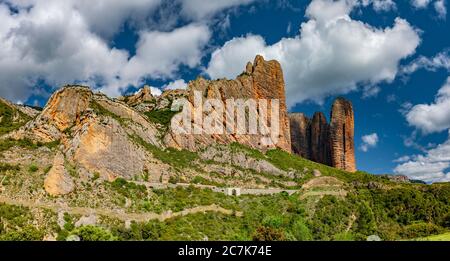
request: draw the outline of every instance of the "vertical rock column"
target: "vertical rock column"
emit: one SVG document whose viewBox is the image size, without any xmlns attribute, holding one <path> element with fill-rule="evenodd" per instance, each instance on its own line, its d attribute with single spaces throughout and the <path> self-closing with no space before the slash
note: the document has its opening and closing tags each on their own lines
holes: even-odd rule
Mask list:
<svg viewBox="0 0 450 261">
<path fill-rule="evenodd" d="M 291 134 L 291 141 L 293 154 L 294 153 L 304 158 L 311 159 L 311 149 L 310 145 L 311 137 L 311 131 L 310 126 L 311 120 L 302 113 L 293 113 L 289 114 Z"/>
<path fill-rule="evenodd" d="M 329 133 L 329 126 L 326 119 L 324 114 L 321 112 L 316 112 L 313 117 L 311 125 L 311 149 L 310 147 L 311 155 L 311 160 L 324 164 L 329 165 L 331 164 Z"/>
<path fill-rule="evenodd" d="M 342 98 L 337 98 L 333 105 L 331 113 L 330 132 L 331 165 L 331 166 L 351 172 L 356 172 L 356 167 L 354 149 L 354 115 L 352 105 L 350 102 Z"/>
</svg>

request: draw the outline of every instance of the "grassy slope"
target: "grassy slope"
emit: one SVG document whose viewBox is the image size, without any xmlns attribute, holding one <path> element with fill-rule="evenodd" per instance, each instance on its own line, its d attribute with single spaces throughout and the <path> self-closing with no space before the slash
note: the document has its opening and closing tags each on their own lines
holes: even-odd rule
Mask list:
<svg viewBox="0 0 450 261">
<path fill-rule="evenodd" d="M 429 236 L 424 238 L 420 238 L 417 240 L 424 241 L 450 241 L 450 232 L 446 233 L 445 233 L 437 235 Z"/>
</svg>

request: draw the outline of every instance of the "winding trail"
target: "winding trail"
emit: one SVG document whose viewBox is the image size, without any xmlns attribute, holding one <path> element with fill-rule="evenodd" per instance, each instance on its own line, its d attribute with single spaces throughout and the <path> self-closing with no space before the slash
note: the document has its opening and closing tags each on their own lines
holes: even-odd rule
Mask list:
<svg viewBox="0 0 450 261">
<path fill-rule="evenodd" d="M 160 214 L 152 212 L 140 213 L 127 213 L 122 210 L 116 210 L 96 208 L 76 207 L 70 207 L 56 203 L 27 200 L 17 200 L 8 198 L 0 195 L 0 203 L 3 203 L 11 205 L 15 205 L 32 208 L 43 208 L 51 210 L 57 213 L 63 211 L 72 214 L 87 216 L 92 215 L 100 215 L 118 219 L 122 221 L 128 221 L 145 222 L 151 220 L 155 220 L 164 221 L 172 218 L 189 215 L 190 214 L 210 212 L 216 212 L 228 215 L 242 216 L 242 212 L 232 210 L 223 208 L 214 204 L 205 206 L 199 206 L 178 212 L 167 211 Z"/>
</svg>

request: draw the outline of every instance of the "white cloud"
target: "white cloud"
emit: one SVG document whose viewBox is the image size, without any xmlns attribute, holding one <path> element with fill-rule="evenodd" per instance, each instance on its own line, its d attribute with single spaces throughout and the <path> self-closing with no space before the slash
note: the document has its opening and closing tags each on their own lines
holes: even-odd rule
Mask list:
<svg viewBox="0 0 450 261">
<path fill-rule="evenodd" d="M 11 12 L 6 2 L 0 2 L 0 83 L 0 92 L 2 96 L 14 101 L 25 100 L 35 91 L 31 87 L 41 80 L 55 88 L 68 83 L 80 83 L 103 89 L 110 95 L 118 95 L 130 85 L 139 86 L 145 77 L 162 79 L 176 77 L 179 66 L 195 67 L 200 63 L 204 49 L 211 35 L 207 25 L 193 24 L 165 32 L 141 30 L 135 56 L 130 57 L 128 51 L 111 48 L 103 36 L 114 34 L 130 16 L 137 18 L 138 14 L 152 10 L 159 1 L 154 0 L 110 1 L 102 0 L 94 3 L 90 1 L 28 0 L 7 1 L 17 9 L 17 13 Z M 103 8 L 107 1 L 107 11 Z M 107 12 L 108 15 L 99 15 Z"/>
<path fill-rule="evenodd" d="M 434 2 L 434 7 L 440 18 L 441 18 L 445 19 L 446 17 L 447 11 L 445 3 L 445 0 L 439 0 Z"/>
<path fill-rule="evenodd" d="M 445 19 L 447 13 L 445 0 L 411 0 L 411 3 L 415 8 L 420 9 L 424 9 L 428 7 L 432 2 L 434 7 L 434 8 L 437 13 L 439 18 Z"/>
<path fill-rule="evenodd" d="M 398 163 L 403 163 L 407 162 L 411 160 L 411 157 L 406 155 L 407 156 L 402 156 L 392 161 Z"/>
<path fill-rule="evenodd" d="M 272 45 L 267 45 L 264 39 L 257 35 L 249 35 L 230 40 L 213 53 L 206 72 L 213 78 L 233 78 L 241 72 L 247 62 L 252 60 L 256 54 L 261 54 L 267 59 L 276 59 L 281 62 L 286 80 L 287 96 L 289 107 L 306 100 L 312 100 L 320 103 L 327 96 L 338 94 L 344 94 L 357 89 L 360 84 L 373 86 L 382 81 L 390 82 L 396 77 L 400 60 L 413 54 L 420 42 L 419 36 L 415 29 L 405 20 L 397 18 L 393 26 L 386 28 L 376 28 L 362 22 L 350 19 L 349 14 L 355 5 L 347 1 L 313 0 L 305 12 L 309 20 L 301 25 L 300 34 L 293 38 L 284 38 Z"/>
<path fill-rule="evenodd" d="M 137 45 L 136 55 L 124 66 L 118 85 L 114 85 L 108 86 L 105 90 L 109 92 L 116 90 L 118 86 L 126 86 L 126 84 L 131 84 L 138 85 L 143 77 L 148 77 L 165 79 L 174 77 L 180 65 L 184 65 L 190 68 L 193 68 L 199 65 L 203 56 L 203 49 L 210 39 L 211 35 L 208 26 L 192 24 L 181 28 L 178 28 L 171 32 L 141 32 L 139 41 Z"/>
<path fill-rule="evenodd" d="M 360 147 L 360 148 L 363 152 L 367 152 L 370 148 L 372 148 L 376 147 L 379 141 L 379 138 L 376 132 L 371 134 L 362 136 L 362 143 Z"/>
<path fill-rule="evenodd" d="M 188 84 L 182 79 L 180 79 L 169 83 L 163 87 L 163 89 L 168 90 L 174 90 L 179 89 L 183 90 L 187 89 Z"/>
<path fill-rule="evenodd" d="M 413 179 L 422 180 L 428 182 L 439 182 L 450 181 L 450 174 L 448 170 L 450 166 L 450 137 L 447 141 L 441 144 L 434 148 L 429 150 L 423 155 L 419 155 L 414 157 L 410 160 L 397 166 L 394 170 L 395 173 L 405 175 Z"/>
<path fill-rule="evenodd" d="M 411 3 L 414 7 L 419 8 L 424 8 L 428 6 L 428 4 L 432 1 L 430 0 L 411 0 Z"/>
<path fill-rule="evenodd" d="M 423 147 L 414 142 L 417 130 L 405 141 L 405 145 L 411 145 L 423 151 L 424 155 L 413 156 L 408 159 L 405 156 L 405 162 L 399 161 L 401 164 L 394 169 L 395 173 L 407 175 L 411 178 L 423 180 L 427 182 L 439 182 L 450 181 L 450 175 L 449 171 L 450 165 L 450 131 L 448 140 L 437 146 L 433 144 Z M 413 106 L 405 115 L 409 124 L 426 134 L 435 132 L 439 132 L 450 129 L 450 76 L 444 85 L 440 89 L 437 94 L 434 103 L 428 104 L 421 104 Z"/>
<path fill-rule="evenodd" d="M 396 9 L 396 5 L 394 1 L 392 0 L 362 0 L 361 2 L 363 6 L 367 6 L 371 4 L 372 4 L 374 10 L 377 11 L 388 11 Z"/>
<path fill-rule="evenodd" d="M 382 89 L 378 86 L 374 86 L 368 85 L 363 88 L 363 93 L 362 98 L 365 99 L 377 96 L 381 90 Z"/>
<path fill-rule="evenodd" d="M 421 104 L 413 106 L 406 114 L 406 118 L 409 124 L 419 129 L 426 134 L 436 132 L 440 132 L 446 130 L 450 128 L 450 76 L 446 82 L 441 88 L 438 93 L 435 99 L 434 103 L 428 104 Z"/>
<path fill-rule="evenodd" d="M 430 57 L 421 56 L 414 60 L 410 63 L 402 68 L 402 73 L 407 74 L 411 74 L 420 69 L 423 69 L 431 71 L 435 71 L 438 69 L 445 69 L 450 72 L 450 58 L 449 51 L 447 50 L 439 53 L 434 56 L 435 57 L 429 58 Z"/>
<path fill-rule="evenodd" d="M 229 0 L 225 1 L 221 0 L 181 0 L 182 6 L 182 11 L 181 9 L 182 14 L 190 18 L 198 20 L 202 19 L 207 18 L 217 13 L 226 9 L 242 5 L 247 5 L 257 0 Z"/>
</svg>

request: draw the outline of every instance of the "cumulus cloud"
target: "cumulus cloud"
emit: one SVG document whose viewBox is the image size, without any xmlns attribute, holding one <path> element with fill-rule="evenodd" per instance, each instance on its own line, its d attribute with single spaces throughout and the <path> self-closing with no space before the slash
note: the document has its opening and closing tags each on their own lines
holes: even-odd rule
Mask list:
<svg viewBox="0 0 450 261">
<path fill-rule="evenodd" d="M 377 133 L 373 133 L 371 134 L 362 136 L 362 143 L 360 147 L 360 148 L 363 152 L 367 152 L 370 148 L 372 148 L 376 147 L 379 141 L 379 138 Z"/>
<path fill-rule="evenodd" d="M 233 78 L 241 72 L 247 62 L 252 60 L 256 54 L 261 54 L 267 59 L 276 59 L 281 62 L 285 76 L 287 96 L 289 107 L 309 99 L 320 103 L 327 96 L 339 94 L 344 94 L 357 89 L 359 85 L 369 85 L 373 86 L 382 81 L 390 82 L 396 77 L 400 60 L 413 54 L 420 42 L 420 38 L 416 30 L 404 19 L 396 18 L 392 27 L 382 28 L 376 28 L 362 22 L 351 19 L 349 14 L 356 4 L 352 1 L 313 0 L 306 10 L 306 16 L 310 19 L 301 25 L 299 35 L 292 38 L 284 38 L 272 45 L 267 45 L 264 39 L 258 35 L 249 35 L 230 40 L 220 48 L 214 51 L 206 71 L 211 78 L 219 78 L 224 77 Z"/>
<path fill-rule="evenodd" d="M 90 1 L 24 0 L 11 0 L 7 2 L 0 2 L 0 80 L 0 91 L 2 96 L 14 101 L 25 100 L 33 93 L 33 87 L 39 82 L 44 82 L 54 88 L 67 83 L 76 83 L 87 84 L 95 88 L 101 88 L 110 95 L 118 95 L 130 85 L 139 86 L 145 77 L 158 79 L 175 78 L 179 66 L 195 67 L 200 63 L 204 49 L 211 36 L 208 26 L 193 23 L 170 31 L 140 30 L 135 56 L 131 57 L 127 51 L 110 47 L 105 37 L 115 33 L 130 16 L 138 17 L 139 13 L 146 12 L 155 8 L 159 1 L 153 0 L 111 1 L 101 0 L 94 3 Z M 103 12 L 106 1 L 108 6 L 108 15 L 98 15 Z M 14 13 L 10 8 L 14 7 Z"/>
<path fill-rule="evenodd" d="M 428 151 L 425 154 L 416 156 L 409 160 L 397 166 L 394 170 L 395 173 L 405 175 L 413 179 L 422 180 L 428 182 L 439 182 L 450 181 L 450 174 L 448 170 L 450 166 L 450 137 L 447 141 Z"/>
<path fill-rule="evenodd" d="M 435 132 L 440 132 L 446 130 L 450 128 L 450 76 L 444 85 L 440 89 L 435 99 L 434 103 L 428 104 L 419 104 L 412 107 L 406 114 L 406 118 L 409 125 L 413 126 L 420 130 L 424 133 L 427 134 Z"/>
<path fill-rule="evenodd" d="M 183 90 L 187 89 L 188 84 L 182 79 L 180 79 L 169 83 L 163 87 L 163 89 L 168 90 L 174 90 L 179 89 Z"/>
<path fill-rule="evenodd" d="M 450 167 L 450 131 L 449 138 L 443 143 L 437 146 L 430 143 L 427 147 L 417 147 L 424 152 L 422 155 L 416 155 L 409 158 L 404 157 L 405 161 L 398 165 L 394 170 L 397 174 L 403 174 L 415 179 L 419 179 L 429 182 L 437 182 L 450 181 L 450 174 L 448 170 Z M 441 132 L 450 129 L 450 76 L 444 85 L 440 89 L 437 94 L 434 103 L 428 104 L 420 104 L 411 107 L 405 115 L 409 124 L 417 129 L 409 140 L 413 146 L 417 143 L 413 142 L 418 129 L 425 134 L 436 132 Z M 407 145 L 405 139 L 405 145 Z"/>
<path fill-rule="evenodd" d="M 110 93 L 117 89 L 117 87 L 124 86 L 128 84 L 139 85 L 141 80 L 146 77 L 165 79 L 174 77 L 180 65 L 184 65 L 190 68 L 193 68 L 200 64 L 203 53 L 203 48 L 209 41 L 211 34 L 207 26 L 191 24 L 187 26 L 176 29 L 170 32 L 141 32 L 137 46 L 136 55 L 130 59 L 121 72 L 119 80 L 114 84 L 107 86 L 104 90 Z"/>
</svg>

